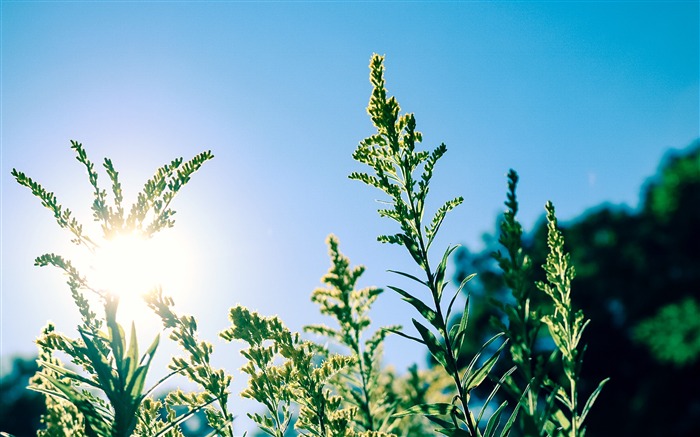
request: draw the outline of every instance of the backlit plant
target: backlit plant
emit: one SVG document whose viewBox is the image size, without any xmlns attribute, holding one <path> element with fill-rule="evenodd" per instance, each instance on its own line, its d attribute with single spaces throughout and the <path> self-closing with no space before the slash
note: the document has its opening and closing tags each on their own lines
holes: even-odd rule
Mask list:
<svg viewBox="0 0 700 437">
<path fill-rule="evenodd" d="M 328 238 L 331 267 L 310 297 L 333 324 L 314 324 L 304 327 L 310 338 L 289 330 L 278 316 L 263 316 L 239 304 L 228 311 L 231 324 L 220 333 L 221 339 L 243 346 L 241 352 L 247 361 L 241 370 L 249 380 L 241 396 L 257 401 L 262 410 L 248 413 L 261 432 L 276 437 L 295 435 L 322 437 L 397 437 L 441 435 L 456 437 L 508 436 L 514 429 L 522 435 L 583 437 L 584 421 L 605 380 L 581 407 L 577 383 L 583 359 L 582 335 L 588 320 L 572 308 L 570 296 L 573 274 L 551 204 L 547 205 L 549 256 L 544 267 L 547 281 L 535 284 L 550 300 L 551 309 L 532 307 L 531 295 L 535 290 L 526 273 L 533 267 L 522 249 L 515 194 L 517 175 L 511 171 L 501 241 L 507 254 L 495 254 L 516 302 L 502 307 L 508 318 L 500 332 L 487 341 L 480 351 L 464 360 L 462 347 L 470 334 L 468 284 L 472 274 L 446 295 L 450 284 L 445 274 L 454 246 L 443 249 L 435 265 L 431 249 L 446 215 L 463 201 L 460 196 L 444 203 L 427 222 L 424 218 L 430 184 L 436 165 L 448 150 L 443 143 L 431 152 L 416 149 L 422 139 L 413 114 L 400 114 L 399 104 L 385 89 L 383 56 L 373 55 L 370 64 L 370 79 L 373 89 L 367 109 L 377 132 L 361 142 L 352 157 L 371 171 L 351 173 L 350 177 L 379 189 L 388 196 L 388 207 L 378 213 L 398 223 L 398 233 L 380 236 L 378 241 L 403 246 L 421 271 L 420 275 L 395 271 L 428 293 L 389 286 L 420 315 L 412 320 L 416 334 L 397 326 L 375 328 L 371 334 L 369 311 L 383 291 L 377 287 L 356 288 L 365 267 L 351 267 L 334 236 Z M 47 409 L 39 435 L 130 436 L 183 436 L 183 424 L 195 414 L 203 414 L 213 435 L 234 436 L 234 413 L 229 409 L 231 374 L 211 366 L 212 345 L 199 338 L 195 316 L 176 314 L 173 300 L 157 286 L 144 297 L 150 309 L 159 317 L 168 336 L 184 353 L 171 359 L 168 372 L 149 388 L 145 381 L 161 340 L 157 336 L 144 353 L 140 353 L 134 324 L 127 333 L 117 322 L 119 295 L 94 286 L 70 261 L 57 254 L 46 254 L 35 259 L 38 266 L 54 265 L 64 272 L 81 320 L 77 338 L 68 337 L 49 324 L 37 339 L 40 369 L 29 387 L 45 394 Z M 51 211 L 60 227 L 70 230 L 74 242 L 94 254 L 101 242 L 135 233 L 145 239 L 174 224 L 171 200 L 213 154 L 205 151 L 185 163 L 181 157 L 158 169 L 127 211 L 118 174 L 109 158 L 102 164 L 110 182 L 110 194 L 98 185 L 98 175 L 80 143 L 72 142 L 78 160 L 86 169 L 93 192 L 92 211 L 103 236 L 92 236 L 44 187 L 15 169 L 11 174 Z M 438 366 L 427 370 L 410 369 L 404 376 L 382 363 L 384 339 L 392 333 L 421 344 Z M 544 359 L 533 352 L 534 341 L 545 326 L 555 346 Z M 184 376 L 200 389 L 190 392 L 164 389 L 171 376 Z M 510 360 L 504 372 L 496 373 L 498 361 Z M 68 357 L 70 364 L 59 361 L 58 352 Z M 155 389 L 165 390 L 165 396 L 156 399 Z"/>
</svg>

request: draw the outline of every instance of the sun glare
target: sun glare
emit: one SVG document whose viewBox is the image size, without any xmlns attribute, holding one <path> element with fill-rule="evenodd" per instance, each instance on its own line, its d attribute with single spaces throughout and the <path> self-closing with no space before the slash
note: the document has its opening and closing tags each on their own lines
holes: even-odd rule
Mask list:
<svg viewBox="0 0 700 437">
<path fill-rule="evenodd" d="M 146 239 L 137 233 L 130 233 L 116 236 L 97 250 L 92 279 L 95 287 L 123 298 L 131 298 L 141 296 L 160 283 L 168 271 L 167 254 L 155 239 Z"/>
<path fill-rule="evenodd" d="M 182 242 L 177 241 L 165 231 L 157 234 L 151 238 L 145 238 L 138 232 L 121 234 L 103 242 L 91 258 L 88 279 L 90 286 L 104 294 L 108 293 L 119 297 L 118 318 L 122 324 L 134 321 L 138 327 L 148 329 L 150 325 L 159 326 L 159 321 L 143 300 L 143 296 L 157 286 L 162 286 L 166 294 L 177 299 L 183 288 L 188 286 L 190 282 L 185 254 L 187 253 Z"/>
</svg>

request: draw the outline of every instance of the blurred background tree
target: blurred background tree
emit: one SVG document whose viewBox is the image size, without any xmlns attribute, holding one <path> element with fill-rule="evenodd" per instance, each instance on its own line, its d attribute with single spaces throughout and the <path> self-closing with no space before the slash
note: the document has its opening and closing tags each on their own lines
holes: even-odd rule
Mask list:
<svg viewBox="0 0 700 437">
<path fill-rule="evenodd" d="M 0 377 L 0 431 L 7 432 L 18 437 L 31 436 L 35 435 L 40 423 L 40 416 L 45 410 L 43 395 L 27 389 L 30 378 L 39 370 L 35 358 L 17 357 L 12 359 L 9 366 L 10 370 Z"/>
<path fill-rule="evenodd" d="M 583 370 L 583 386 L 591 392 L 602 378 L 611 377 L 587 421 L 588 435 L 595 436 L 700 436 L 700 244 L 700 139 L 683 150 L 668 152 L 655 176 L 649 179 L 642 189 L 640 205 L 637 210 L 611 205 L 600 205 L 561 227 L 578 276 L 572 282 L 572 296 L 575 304 L 592 320 L 583 338 L 588 345 Z M 474 353 L 482 339 L 496 331 L 489 319 L 503 317 L 490 300 L 505 302 L 512 298 L 490 253 L 500 249 L 496 235 L 485 236 L 486 248 L 476 254 L 463 247 L 456 255 L 457 280 L 477 271 L 478 276 L 472 287 L 472 343 L 464 356 Z M 542 280 L 546 253 L 546 223 L 542 220 L 523 242 L 533 261 L 532 280 Z M 539 347 L 544 352 L 554 347 L 543 329 Z"/>
</svg>

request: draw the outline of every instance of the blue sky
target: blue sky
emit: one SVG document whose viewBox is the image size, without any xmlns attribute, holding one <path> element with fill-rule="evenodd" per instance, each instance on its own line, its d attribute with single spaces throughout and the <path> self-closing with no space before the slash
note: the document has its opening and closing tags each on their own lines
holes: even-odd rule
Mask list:
<svg viewBox="0 0 700 437">
<path fill-rule="evenodd" d="M 478 251 L 483 233 L 492 231 L 504 199 L 506 171 L 514 167 L 521 175 L 522 220 L 528 230 L 541 215 L 544 203 L 551 198 L 564 221 L 604 202 L 636 206 L 641 186 L 669 148 L 682 148 L 699 136 L 699 2 L 2 2 L 2 166 L 2 293 L 0 351 L 3 357 L 34 352 L 32 341 L 49 318 L 69 333 L 78 320 L 59 272 L 32 267 L 35 255 L 67 251 L 69 236 L 55 225 L 48 211 L 9 175 L 13 167 L 24 171 L 58 194 L 59 200 L 89 222 L 90 188 L 69 147 L 69 140 L 82 141 L 94 162 L 111 156 L 132 196 L 157 167 L 177 156 L 189 157 L 210 148 L 216 157 L 202 168 L 175 202 L 177 225 L 165 235 L 177 241 L 187 274 L 177 280 L 176 302 L 199 319 L 203 337 L 214 341 L 216 361 L 236 375 L 235 391 L 243 387 L 238 346 L 216 342 L 216 333 L 227 327 L 226 308 L 240 302 L 265 314 L 280 314 L 292 329 L 322 320 L 308 297 L 328 267 L 324 237 L 335 232 L 351 262 L 368 266 L 363 286 L 402 283 L 385 270 L 416 271 L 400 247 L 376 244 L 376 235 L 393 231 L 391 223 L 376 216 L 378 193 L 346 177 L 360 168 L 350 157 L 358 142 L 373 133 L 365 108 L 369 97 L 368 62 L 373 52 L 386 55 L 387 87 L 406 111 L 414 112 L 427 149 L 444 142 L 449 151 L 439 165 L 432 186 L 433 206 L 460 194 L 466 201 L 447 218 L 436 249 L 459 243 Z M 375 325 L 410 324 L 411 309 L 388 291 L 375 305 Z M 425 356 L 402 339 L 389 339 L 386 349 L 387 360 L 402 369 Z"/>
</svg>

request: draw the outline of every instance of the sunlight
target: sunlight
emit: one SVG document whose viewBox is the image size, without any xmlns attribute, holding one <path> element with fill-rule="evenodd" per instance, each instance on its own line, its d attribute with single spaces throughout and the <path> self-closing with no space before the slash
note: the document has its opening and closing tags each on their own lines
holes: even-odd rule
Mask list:
<svg viewBox="0 0 700 437">
<path fill-rule="evenodd" d="M 163 278 L 167 273 L 168 264 L 163 250 L 159 248 L 156 241 L 144 238 L 136 232 L 121 234 L 110 240 L 97 251 L 92 280 L 95 287 L 100 290 L 104 290 L 123 299 L 127 299 L 141 296 L 159 284 L 159 278 Z"/>
<path fill-rule="evenodd" d="M 165 293 L 179 301 L 184 289 L 191 287 L 191 279 L 189 272 L 186 245 L 167 231 L 159 233 L 151 238 L 145 238 L 139 231 L 119 235 L 109 240 L 104 240 L 89 262 L 88 279 L 90 286 L 103 293 L 108 293 L 119 297 L 118 320 L 124 325 L 129 325 L 133 320 L 136 324 L 139 332 L 147 335 L 155 335 L 160 329 L 160 321 L 143 300 L 143 296 L 157 286 L 163 287 Z"/>
</svg>

